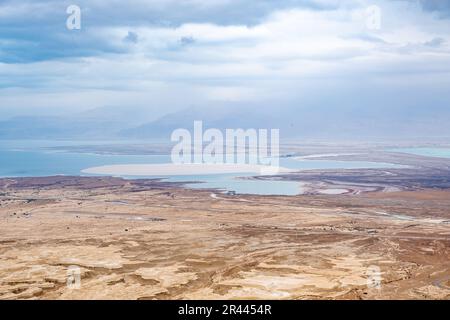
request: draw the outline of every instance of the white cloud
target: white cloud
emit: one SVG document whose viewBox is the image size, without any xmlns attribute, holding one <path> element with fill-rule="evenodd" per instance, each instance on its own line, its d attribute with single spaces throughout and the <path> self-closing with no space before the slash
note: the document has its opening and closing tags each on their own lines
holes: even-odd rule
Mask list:
<svg viewBox="0 0 450 320">
<path fill-rule="evenodd" d="M 231 101 L 257 101 L 267 98 L 298 94 L 298 83 L 310 82 L 317 86 L 314 90 L 319 91 L 333 79 L 347 83 L 385 79 L 389 79 L 394 75 L 399 80 L 422 82 L 421 77 L 411 77 L 411 73 L 425 75 L 440 72 L 443 77 L 449 77 L 450 55 L 450 21 L 440 19 L 432 12 L 423 11 L 419 5 L 407 2 L 378 1 L 382 12 L 381 30 L 368 30 L 366 26 L 366 7 L 371 3 L 367 1 L 348 1 L 348 6 L 331 10 L 315 10 L 304 8 L 275 10 L 253 25 L 187 22 L 174 27 L 150 24 L 128 25 L 101 25 L 90 28 L 82 36 L 90 39 L 88 43 L 97 43 L 114 50 L 87 57 L 78 57 L 23 64 L 0 64 L 0 86 L 5 88 L 14 87 L 24 87 L 0 99 L 0 105 L 11 103 L 15 99 L 16 104 L 48 100 L 52 105 L 63 105 L 65 97 L 80 95 L 75 104 L 96 107 L 112 103 L 136 103 L 156 106 L 167 105 L 166 112 L 171 112 L 171 105 L 187 104 L 220 100 Z M 224 6 L 228 1 L 212 4 L 208 1 L 194 0 L 193 4 L 207 11 L 209 6 Z M 43 98 L 36 97 L 30 90 L 53 91 L 55 95 Z M 123 41 L 131 32 L 136 35 L 136 41 Z M 176 102 L 175 96 L 184 98 Z M 183 43 L 183 38 L 192 40 Z M 317 79 L 327 79 L 322 83 Z"/>
</svg>

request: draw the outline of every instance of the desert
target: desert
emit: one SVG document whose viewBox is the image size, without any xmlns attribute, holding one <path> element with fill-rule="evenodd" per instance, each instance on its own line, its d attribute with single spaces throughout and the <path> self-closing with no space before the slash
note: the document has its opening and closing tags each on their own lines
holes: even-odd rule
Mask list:
<svg viewBox="0 0 450 320">
<path fill-rule="evenodd" d="M 0 179 L 0 299 L 449 299 L 450 290 L 450 191 L 428 189 L 387 192 L 380 191 L 338 195 L 316 194 L 289 196 L 229 195 L 212 190 L 191 190 L 180 184 L 144 179 L 134 180 L 106 177 L 59 177 Z M 68 273 L 77 267 L 79 287 L 68 286 Z M 374 272 L 378 276 L 376 285 L 369 285 Z"/>
</svg>

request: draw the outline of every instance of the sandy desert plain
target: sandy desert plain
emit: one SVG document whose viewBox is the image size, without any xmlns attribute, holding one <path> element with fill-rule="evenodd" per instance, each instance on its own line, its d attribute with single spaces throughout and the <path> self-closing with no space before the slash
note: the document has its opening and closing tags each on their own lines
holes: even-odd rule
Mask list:
<svg viewBox="0 0 450 320">
<path fill-rule="evenodd" d="M 407 168 L 335 170 L 314 170 L 279 176 L 258 178 L 296 180 L 308 183 L 308 193 L 296 196 L 231 195 L 212 190 L 197 190 L 185 188 L 182 184 L 147 179 L 131 180 L 109 177 L 76 177 L 0 178 L 0 299 L 450 299 L 450 160 L 394 153 L 362 155 L 361 160 L 393 162 L 412 166 Z M 67 286 L 67 278 L 78 267 L 79 283 Z M 345 190 L 340 194 L 333 194 L 334 190 Z"/>
</svg>

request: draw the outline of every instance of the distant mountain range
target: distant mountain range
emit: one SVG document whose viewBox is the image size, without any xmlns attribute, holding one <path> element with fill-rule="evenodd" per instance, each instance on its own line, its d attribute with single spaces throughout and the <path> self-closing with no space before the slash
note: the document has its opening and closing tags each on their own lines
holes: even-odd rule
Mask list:
<svg viewBox="0 0 450 320">
<path fill-rule="evenodd" d="M 21 116 L 23 117 L 15 117 L 11 119 L 0 122 L 0 138 L 5 139 L 60 139 L 67 138 L 88 139 L 93 137 L 100 138 L 109 138 L 117 135 L 117 127 L 120 126 L 120 122 L 104 121 L 93 119 L 83 119 L 58 117 Z"/>
<path fill-rule="evenodd" d="M 217 128 L 223 130 L 227 128 L 268 128 L 279 128 L 282 138 L 324 139 L 328 140 L 339 139 L 358 140 L 370 138 L 379 139 L 427 137 L 450 137 L 450 110 L 397 108 L 393 109 L 384 108 L 376 109 L 368 109 L 342 108 L 338 111 L 331 108 L 321 107 L 310 109 L 298 109 L 292 108 L 281 108 L 275 112 L 271 112 L 267 109 L 249 108 L 232 108 L 218 112 L 210 110 L 195 108 L 190 108 L 177 113 L 167 115 L 155 121 L 132 128 L 121 131 L 119 135 L 131 138 L 170 137 L 171 132 L 177 128 L 184 128 L 192 130 L 194 120 L 202 120 L 205 128 Z"/>
<path fill-rule="evenodd" d="M 425 108 L 347 108 L 334 109 L 330 107 L 300 108 L 291 107 L 275 108 L 261 108 L 251 105 L 232 104 L 218 108 L 205 108 L 193 107 L 152 120 L 150 115 L 143 110 L 130 112 L 130 109 L 113 110 L 102 108 L 67 117 L 61 116 L 56 117 L 22 116 L 0 121 L 0 139 L 51 139 L 55 138 L 80 139 L 169 139 L 172 131 L 178 128 L 192 129 L 194 120 L 202 120 L 205 128 L 217 128 L 223 130 L 227 128 L 280 128 L 281 138 L 296 138 L 333 140 L 337 139 L 360 140 L 373 138 L 384 139 L 427 137 L 450 137 L 450 109 L 445 107 Z"/>
<path fill-rule="evenodd" d="M 0 139 L 88 139 L 113 139 L 121 137 L 119 133 L 125 129 L 137 126 L 144 122 L 153 120 L 154 117 L 151 111 L 145 108 L 111 107 L 103 107 L 64 116 L 63 115 L 53 116 L 42 116 L 30 115 L 18 116 L 7 119 L 0 120 Z"/>
</svg>

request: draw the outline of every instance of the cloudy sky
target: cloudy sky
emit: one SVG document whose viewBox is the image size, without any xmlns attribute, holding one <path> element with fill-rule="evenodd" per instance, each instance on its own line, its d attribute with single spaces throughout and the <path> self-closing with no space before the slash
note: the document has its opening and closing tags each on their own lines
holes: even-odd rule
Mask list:
<svg viewBox="0 0 450 320">
<path fill-rule="evenodd" d="M 450 2 L 441 0 L 342 0 L 131 0 L 127 1 L 111 0 L 1 0 L 0 5 L 0 117 L 25 113 L 44 114 L 64 114 L 102 107 L 148 108 L 155 117 L 193 105 L 207 106 L 225 102 L 248 103 L 252 105 L 295 105 L 300 108 L 321 97 L 328 96 L 327 102 L 338 108 L 349 101 L 367 102 L 382 96 L 395 97 L 399 103 L 419 101 L 423 104 L 449 104 L 450 98 Z M 81 30 L 67 30 L 68 5 L 78 5 L 81 9 Z"/>
</svg>

